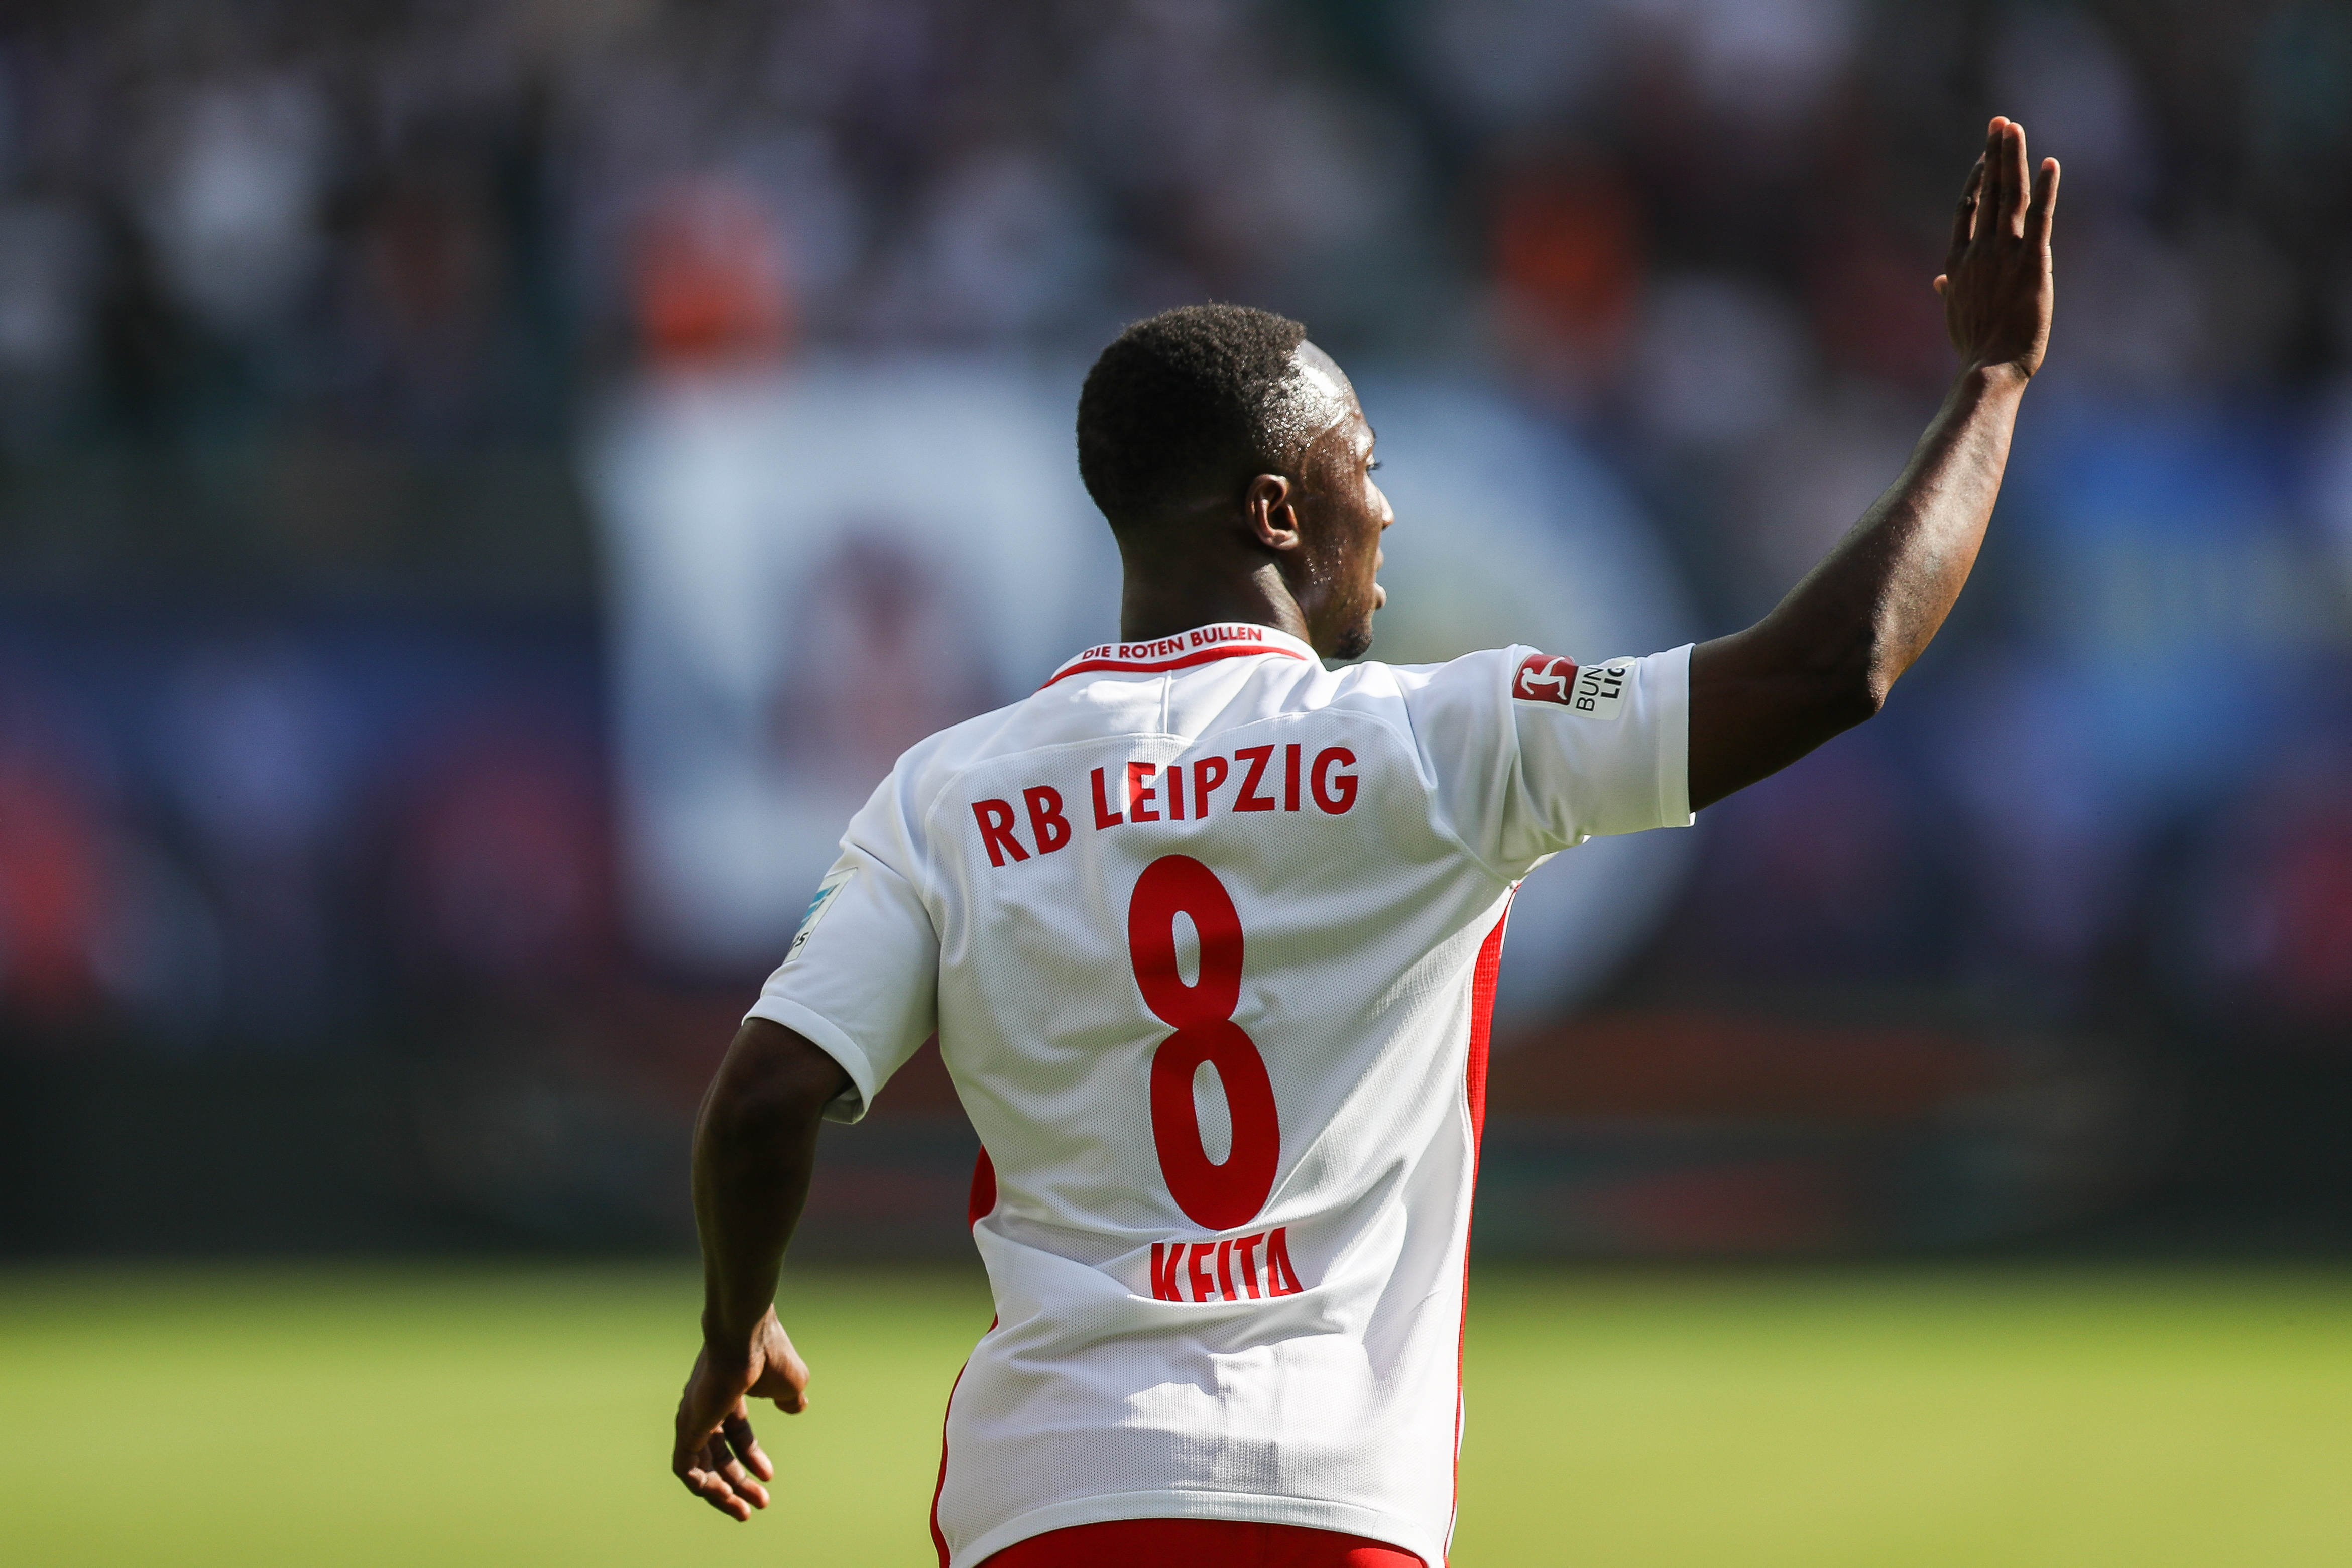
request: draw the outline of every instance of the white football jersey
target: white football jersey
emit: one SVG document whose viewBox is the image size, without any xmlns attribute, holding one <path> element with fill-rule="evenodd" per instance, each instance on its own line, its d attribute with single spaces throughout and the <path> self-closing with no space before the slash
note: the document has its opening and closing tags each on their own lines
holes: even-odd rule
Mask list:
<svg viewBox="0 0 2352 1568">
<path fill-rule="evenodd" d="M 942 1563 L 962 1568 L 1033 1534 L 1100 1521 L 1186 1517 L 1275 1522 L 1369 1536 L 1442 1563 L 1453 1519 L 1464 1292 L 1493 986 L 1511 892 L 1531 867 L 1585 837 L 1687 823 L 1687 649 L 1584 667 L 1519 646 L 1432 665 L 1325 668 L 1308 644 L 1268 627 L 1229 623 L 1085 651 L 1026 700 L 943 731 L 908 750 L 848 828 L 841 855 L 751 1014 L 796 1030 L 836 1058 L 855 1084 L 827 1114 L 852 1121 L 932 1030 L 982 1145 L 972 1226 L 999 1313 L 951 1392 L 933 1528 Z"/>
</svg>

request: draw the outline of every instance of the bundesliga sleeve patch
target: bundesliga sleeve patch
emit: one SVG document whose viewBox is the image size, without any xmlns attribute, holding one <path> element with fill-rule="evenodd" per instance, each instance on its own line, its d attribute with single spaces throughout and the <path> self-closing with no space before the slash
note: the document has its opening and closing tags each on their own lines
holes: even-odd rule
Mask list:
<svg viewBox="0 0 2352 1568">
<path fill-rule="evenodd" d="M 785 955 L 785 962 L 797 956 L 833 905 L 841 888 L 855 877 L 857 868 L 854 865 L 843 865 L 832 870 L 821 883 Z"/>
<path fill-rule="evenodd" d="M 1622 715 L 1625 692 L 1636 660 L 1622 657 L 1581 669 L 1567 657 L 1533 653 L 1523 659 L 1513 675 L 1511 694 L 1516 700 L 1551 703 L 1597 720 L 1614 720 Z"/>
</svg>

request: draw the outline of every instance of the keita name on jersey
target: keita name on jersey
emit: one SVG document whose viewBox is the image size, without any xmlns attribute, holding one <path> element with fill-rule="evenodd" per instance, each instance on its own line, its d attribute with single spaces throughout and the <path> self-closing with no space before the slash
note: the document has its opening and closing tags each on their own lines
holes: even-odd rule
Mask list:
<svg viewBox="0 0 2352 1568">
<path fill-rule="evenodd" d="M 1291 1264 L 1286 1226 L 1266 1231 L 1212 1241 L 1152 1243 L 1150 1260 L 1150 1282 L 1154 1300 L 1201 1302 L 1270 1299 L 1300 1293 L 1303 1289 Z M 1263 1291 L 1261 1287 L 1261 1246 L 1263 1249 Z"/>
</svg>

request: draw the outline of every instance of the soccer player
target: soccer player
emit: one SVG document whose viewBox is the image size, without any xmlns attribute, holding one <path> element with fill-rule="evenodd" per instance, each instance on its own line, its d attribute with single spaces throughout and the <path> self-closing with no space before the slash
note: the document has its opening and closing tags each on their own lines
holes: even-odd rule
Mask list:
<svg viewBox="0 0 2352 1568">
<path fill-rule="evenodd" d="M 854 1120 L 931 1032 L 983 1145 L 970 1212 L 998 1311 L 950 1396 L 931 1534 L 946 1568 L 1236 1564 L 1437 1568 L 1452 1533 L 1466 1257 L 1494 980 L 1513 889 L 1537 864 L 1591 836 L 1673 825 L 1873 715 L 1939 626 L 1968 575 L 1992 509 L 2022 391 L 2044 355 L 2056 162 L 2031 176 L 2022 129 L 1998 118 L 1963 193 L 1939 293 L 1964 369 L 1895 485 L 1766 619 L 1698 647 L 1590 664 L 1517 646 L 1428 666 L 1324 666 L 1370 647 L 1387 503 L 1372 477 L 1374 434 L 1342 371 L 1286 319 L 1223 305 L 1174 310 L 1129 328 L 1092 367 L 1078 404 L 1078 462 L 1123 553 L 1122 641 L 1078 653 L 1034 695 L 910 748 L 854 820 L 798 933 L 719 1069 L 700 1116 L 692 1170 L 707 1281 L 702 1347 L 677 1413 L 674 1469 L 691 1490 L 740 1521 L 767 1504 L 773 1468 L 752 1437 L 747 1397 L 801 1411 L 808 1375 L 772 1306 L 781 1261 L 807 1189 L 820 1119 Z"/>
</svg>

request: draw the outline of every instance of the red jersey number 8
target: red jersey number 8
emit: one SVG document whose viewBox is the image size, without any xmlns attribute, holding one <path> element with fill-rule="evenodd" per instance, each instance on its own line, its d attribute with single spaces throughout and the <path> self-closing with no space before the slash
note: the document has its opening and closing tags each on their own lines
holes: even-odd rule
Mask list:
<svg viewBox="0 0 2352 1568">
<path fill-rule="evenodd" d="M 1246 1225 L 1259 1213 L 1272 1190 L 1281 1152 L 1277 1112 L 1266 1067 L 1252 1038 L 1231 1019 L 1239 1000 L 1244 943 L 1237 909 L 1213 871 L 1190 856 L 1171 854 L 1152 862 L 1138 879 L 1129 911 L 1129 935 L 1135 977 L 1150 1011 L 1175 1030 L 1153 1054 L 1150 1078 L 1151 1124 L 1160 1164 L 1170 1192 L 1185 1215 L 1205 1229 L 1228 1229 Z M 1223 1164 L 1212 1163 L 1203 1145 L 1192 1092 L 1195 1075 L 1202 1061 L 1213 1062 L 1228 1103 L 1233 1138 Z M 1184 984 L 1177 962 L 1173 917 L 1180 912 L 1190 917 L 1198 936 L 1199 963 L 1195 983 Z"/>
</svg>

